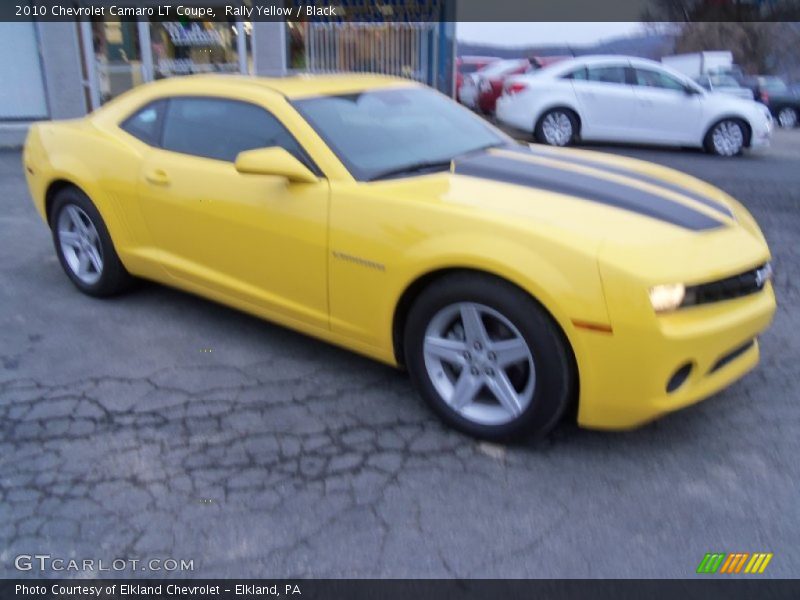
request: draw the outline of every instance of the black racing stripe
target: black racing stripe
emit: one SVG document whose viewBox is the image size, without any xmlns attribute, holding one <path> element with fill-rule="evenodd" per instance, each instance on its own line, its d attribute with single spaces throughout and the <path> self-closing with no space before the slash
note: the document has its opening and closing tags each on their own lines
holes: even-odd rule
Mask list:
<svg viewBox="0 0 800 600">
<path fill-rule="evenodd" d="M 622 167 L 609 165 L 604 162 L 578 156 L 561 156 L 545 151 L 537 151 L 532 148 L 513 145 L 503 149 L 528 155 L 564 161 L 570 163 L 596 168 L 634 179 L 669 190 L 687 197 L 715 210 L 728 217 L 733 217 L 732 211 L 726 206 L 707 197 L 678 184 L 671 183 L 655 177 Z"/>
<path fill-rule="evenodd" d="M 648 192 L 612 181 L 566 170 L 486 153 L 454 160 L 454 173 L 546 190 L 616 207 L 696 231 L 712 229 L 722 226 L 721 222 L 682 204 Z"/>
</svg>

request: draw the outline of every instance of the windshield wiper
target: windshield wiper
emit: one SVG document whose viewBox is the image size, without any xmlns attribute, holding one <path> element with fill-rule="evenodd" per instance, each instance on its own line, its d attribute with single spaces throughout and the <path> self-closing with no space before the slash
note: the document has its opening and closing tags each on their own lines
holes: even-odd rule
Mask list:
<svg viewBox="0 0 800 600">
<path fill-rule="evenodd" d="M 422 161 L 391 169 L 381 172 L 369 178 L 369 181 L 372 181 L 389 178 L 395 176 L 418 173 L 431 170 L 449 169 L 451 164 L 451 160 L 434 160 L 430 161 Z"/>
</svg>

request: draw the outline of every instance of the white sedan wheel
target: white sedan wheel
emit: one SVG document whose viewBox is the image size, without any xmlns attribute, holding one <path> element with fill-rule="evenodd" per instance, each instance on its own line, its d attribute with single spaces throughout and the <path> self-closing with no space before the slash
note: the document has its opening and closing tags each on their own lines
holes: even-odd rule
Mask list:
<svg viewBox="0 0 800 600">
<path fill-rule="evenodd" d="M 542 132 L 544 139 L 549 145 L 558 146 L 567 146 L 572 139 L 574 131 L 571 119 L 564 111 L 550 111 L 544 118 L 542 125 Z"/>
<path fill-rule="evenodd" d="M 724 156 L 734 156 L 740 153 L 744 146 L 744 131 L 742 126 L 739 122 L 732 120 L 724 120 L 717 124 L 712 131 L 711 136 L 712 148 L 717 155 Z"/>
</svg>

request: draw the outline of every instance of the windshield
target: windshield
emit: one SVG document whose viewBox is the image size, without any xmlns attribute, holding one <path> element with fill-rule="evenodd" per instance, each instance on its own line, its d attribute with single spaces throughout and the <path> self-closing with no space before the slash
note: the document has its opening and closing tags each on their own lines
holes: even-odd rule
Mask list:
<svg viewBox="0 0 800 600">
<path fill-rule="evenodd" d="M 373 90 L 346 95 L 324 96 L 297 100 L 292 103 L 342 161 L 357 180 L 369 180 L 387 173 L 424 163 L 440 163 L 482 148 L 511 144 L 511 139 L 441 94 L 427 88 L 402 87 Z"/>
<path fill-rule="evenodd" d="M 714 86 L 723 87 L 740 87 L 737 81 L 733 77 L 729 75 L 716 74 L 709 77 L 711 81 Z"/>
<path fill-rule="evenodd" d="M 767 77 L 763 79 L 763 87 L 769 92 L 776 93 L 783 93 L 788 91 L 788 87 L 783 80 L 777 77 Z"/>
</svg>

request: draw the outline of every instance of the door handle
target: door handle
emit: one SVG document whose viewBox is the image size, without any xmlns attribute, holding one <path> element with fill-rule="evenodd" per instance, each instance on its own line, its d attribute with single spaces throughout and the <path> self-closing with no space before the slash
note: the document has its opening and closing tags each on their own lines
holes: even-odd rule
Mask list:
<svg viewBox="0 0 800 600">
<path fill-rule="evenodd" d="M 164 170 L 160 169 L 155 169 L 145 174 L 145 179 L 149 182 L 155 185 L 168 185 L 170 180 L 168 176 Z"/>
</svg>

